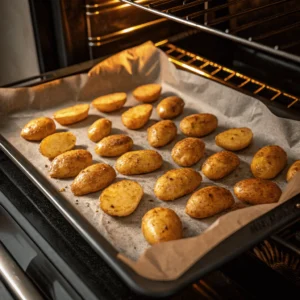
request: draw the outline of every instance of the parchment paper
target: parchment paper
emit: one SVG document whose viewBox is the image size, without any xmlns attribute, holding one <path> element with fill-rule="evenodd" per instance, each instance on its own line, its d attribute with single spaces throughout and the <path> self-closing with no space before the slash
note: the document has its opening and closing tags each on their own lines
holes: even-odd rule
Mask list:
<svg viewBox="0 0 300 300">
<path fill-rule="evenodd" d="M 124 108 L 116 112 L 108 114 L 100 113 L 91 106 L 88 119 L 67 127 L 57 125 L 57 131 L 68 130 L 77 136 L 77 148 L 84 148 L 91 152 L 95 162 L 104 162 L 114 166 L 116 158 L 101 158 L 94 153 L 95 144 L 87 138 L 87 129 L 98 118 L 105 117 L 111 120 L 113 125 L 112 134 L 125 133 L 133 138 L 135 145 L 133 150 L 144 149 L 151 149 L 147 142 L 147 128 L 159 120 L 154 108 L 151 119 L 144 128 L 134 131 L 123 127 L 120 116 L 128 107 L 139 104 L 131 95 L 131 91 L 140 84 L 159 82 L 163 87 L 161 99 L 174 94 L 183 98 L 186 104 L 183 114 L 174 120 L 179 129 L 180 119 L 190 114 L 206 112 L 215 114 L 220 122 L 217 130 L 203 139 L 206 144 L 205 157 L 192 168 L 199 170 L 204 160 L 213 153 L 223 150 L 214 144 L 214 139 L 217 134 L 229 128 L 246 126 L 251 128 L 254 134 L 254 140 L 250 147 L 237 153 L 241 161 L 240 167 L 230 175 L 216 182 L 211 182 L 203 175 L 203 182 L 200 187 L 211 185 L 219 185 L 232 190 L 233 185 L 240 180 L 252 177 L 249 166 L 254 153 L 263 146 L 273 144 L 279 145 L 287 152 L 290 164 L 299 157 L 300 145 L 300 137 L 299 122 L 291 120 L 281 119 L 272 114 L 267 107 L 257 100 L 212 81 L 184 71 L 177 70 L 169 61 L 165 54 L 148 42 L 142 45 L 122 52 L 104 61 L 95 67 L 87 74 L 80 74 L 30 88 L 0 89 L 0 133 L 14 146 L 58 189 L 62 191 L 63 196 L 120 252 L 120 258 L 142 275 L 151 279 L 170 280 L 178 277 L 194 262 L 187 252 L 192 243 L 187 243 L 187 239 L 176 241 L 181 259 L 176 265 L 172 259 L 173 252 L 166 249 L 169 243 L 157 247 L 165 251 L 160 253 L 155 265 L 148 254 L 146 265 L 149 271 L 145 270 L 145 265 L 134 264 L 131 260 L 136 260 L 149 246 L 142 235 L 140 227 L 142 216 L 150 209 L 159 206 L 168 207 L 176 211 L 183 223 L 184 238 L 193 237 L 200 234 L 219 218 L 222 214 L 202 220 L 192 219 L 183 212 L 189 195 L 171 202 L 160 201 L 154 196 L 153 189 L 156 179 L 168 170 L 179 167 L 172 161 L 170 152 L 174 144 L 185 137 L 178 131 L 178 136 L 171 144 L 158 150 L 164 160 L 164 166 L 159 170 L 149 174 L 134 176 L 124 176 L 118 173 L 117 180 L 128 178 L 138 181 L 143 187 L 145 194 L 140 204 L 134 213 L 128 217 L 116 218 L 106 215 L 99 207 L 99 192 L 80 197 L 74 197 L 69 188 L 72 180 L 57 180 L 49 178 L 48 171 L 51 162 L 39 153 L 39 143 L 25 141 L 20 136 L 21 129 L 31 119 L 42 116 L 51 117 L 56 110 L 81 102 L 90 102 L 95 97 L 113 92 L 124 91 L 128 93 L 128 99 Z M 213 230 L 221 229 L 212 236 L 207 236 L 212 229 L 202 234 L 201 253 L 205 253 L 214 245 L 220 242 L 222 228 L 231 228 L 231 215 L 248 222 L 260 213 L 267 211 L 272 208 L 264 205 L 237 210 L 236 209 L 247 206 L 236 201 L 235 211 L 222 218 L 222 226 L 217 226 L 220 220 L 214 224 Z M 281 188 L 285 187 L 286 169 L 274 180 Z M 154 104 L 156 108 L 159 101 Z M 240 222 L 239 227 L 245 223 Z"/>
</svg>

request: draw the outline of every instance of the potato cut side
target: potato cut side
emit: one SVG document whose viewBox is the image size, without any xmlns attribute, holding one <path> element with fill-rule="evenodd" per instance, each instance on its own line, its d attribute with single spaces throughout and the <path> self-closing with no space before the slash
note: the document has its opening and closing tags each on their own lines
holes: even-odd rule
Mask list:
<svg viewBox="0 0 300 300">
<path fill-rule="evenodd" d="M 59 124 L 64 125 L 68 125 L 84 120 L 88 115 L 89 108 L 89 104 L 79 104 L 77 105 L 62 109 L 54 113 L 53 117 Z"/>
<path fill-rule="evenodd" d="M 146 84 L 148 85 L 144 85 L 140 86 L 133 91 L 133 95 L 137 101 L 143 102 L 146 103 L 150 103 L 155 101 L 158 100 L 159 97 L 161 93 L 162 88 L 160 84 Z"/>
<path fill-rule="evenodd" d="M 300 172 L 300 160 L 298 160 L 294 162 L 290 167 L 287 173 L 286 180 L 289 181 L 294 177 L 297 172 Z"/>
<path fill-rule="evenodd" d="M 94 100 L 93 99 L 92 105 L 97 109 L 102 112 L 112 112 L 119 109 L 125 105 L 127 98 L 127 94 L 122 92 L 118 93 L 114 93 L 102 96 L 99 97 Z"/>
<path fill-rule="evenodd" d="M 143 104 L 131 108 L 122 114 L 122 121 L 124 125 L 125 126 L 130 129 L 138 129 L 144 126 L 148 121 L 151 115 L 153 107 L 151 104 Z"/>
</svg>

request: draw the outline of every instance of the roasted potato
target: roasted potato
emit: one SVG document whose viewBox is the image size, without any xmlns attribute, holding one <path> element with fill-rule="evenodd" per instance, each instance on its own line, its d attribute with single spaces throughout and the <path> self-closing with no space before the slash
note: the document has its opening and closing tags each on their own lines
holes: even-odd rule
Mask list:
<svg viewBox="0 0 300 300">
<path fill-rule="evenodd" d="M 218 146 L 230 151 L 236 151 L 241 150 L 249 146 L 253 138 L 253 134 L 251 130 L 252 129 L 247 128 L 243 127 L 245 128 L 233 128 L 223 132 L 219 134 L 215 137 L 215 141 Z"/>
<path fill-rule="evenodd" d="M 107 186 L 113 182 L 116 177 L 116 173 L 114 169 L 110 166 L 106 164 L 102 163 L 98 163 L 89 166 L 81 171 L 76 177 L 71 185 L 71 189 L 74 195 L 79 196 L 91 193 L 96 192 L 107 187 Z"/>
<path fill-rule="evenodd" d="M 176 143 L 172 150 L 171 154 L 172 158 L 176 164 L 177 164 L 184 167 L 188 167 L 193 165 L 199 161 L 204 155 L 205 148 L 205 144 L 201 139 L 197 138 L 186 138 Z"/>
<path fill-rule="evenodd" d="M 58 133 L 55 133 L 51 135 L 44 138 L 40 144 L 39 150 L 42 155 L 47 157 L 50 159 L 52 159 L 61 154 L 74 148 L 76 143 L 76 139 L 75 135 L 70 132 L 62 132 Z"/>
<path fill-rule="evenodd" d="M 153 108 L 151 104 L 143 104 L 131 108 L 122 114 L 122 122 L 124 126 L 130 129 L 138 129 L 144 126 L 148 121 L 151 115 L 152 111 Z"/>
<path fill-rule="evenodd" d="M 112 123 L 110 120 L 103 118 L 96 121 L 89 127 L 88 132 L 88 137 L 91 141 L 96 142 L 98 142 L 111 133 Z"/>
<path fill-rule="evenodd" d="M 181 220 L 175 212 L 168 208 L 158 207 L 152 209 L 145 214 L 142 219 L 142 231 L 145 238 L 149 244 L 155 244 L 168 241 L 180 239 L 182 238 L 183 233 Z"/>
<path fill-rule="evenodd" d="M 133 95 L 137 101 L 146 103 L 150 103 L 155 101 L 158 100 L 159 97 L 161 93 L 162 88 L 160 84 L 146 84 L 148 85 L 143 85 L 138 87 L 133 91 Z"/>
<path fill-rule="evenodd" d="M 153 150 L 140 150 L 136 151 L 132 151 L 124 154 L 117 159 L 115 167 L 118 172 L 124 175 L 133 175 L 149 173 L 154 171 L 158 169 L 162 166 L 163 162 L 161 155 L 157 152 Z"/>
<path fill-rule="evenodd" d="M 298 160 L 294 162 L 290 167 L 287 173 L 286 180 L 289 181 L 294 177 L 296 173 L 300 171 L 300 160 Z"/>
<path fill-rule="evenodd" d="M 108 214 L 112 216 L 116 216 L 120 217 L 127 216 L 134 212 L 141 200 L 143 196 L 143 189 L 140 184 L 134 181 L 128 180 L 122 180 L 107 187 L 102 193 L 100 197 L 100 206 L 103 211 Z"/>
<path fill-rule="evenodd" d="M 231 208 L 235 202 L 233 197 L 230 191 L 224 188 L 215 186 L 209 186 L 199 190 L 192 194 L 187 203 L 185 211 L 188 215 L 194 218 L 206 218 L 222 212 L 227 209 Z"/>
<path fill-rule="evenodd" d="M 76 150 L 71 150 L 61 154 L 54 159 L 51 164 L 50 169 L 50 177 L 55 178 L 69 178 L 77 176 L 79 172 L 92 164 L 92 156 L 90 152 L 82 149 Z"/>
<path fill-rule="evenodd" d="M 154 189 L 154 192 L 157 198 L 164 201 L 171 201 L 193 192 L 200 184 L 202 180 L 200 173 L 190 168 L 182 168 L 180 169 L 174 169 L 167 172 L 163 175 L 157 179 Z"/>
<path fill-rule="evenodd" d="M 212 114 L 202 113 L 204 114 L 196 114 L 190 115 L 184 118 L 180 123 L 180 130 L 186 135 L 190 137 L 202 137 L 207 135 L 212 132 L 217 128 L 218 124 L 218 120 L 216 116 Z"/>
<path fill-rule="evenodd" d="M 164 99 L 158 104 L 157 108 L 157 112 L 160 118 L 163 119 L 172 119 L 176 117 L 182 113 L 185 105 L 184 101 L 180 98 L 176 96 L 171 96 Z"/>
<path fill-rule="evenodd" d="M 112 112 L 117 110 L 123 107 L 126 102 L 127 98 L 127 94 L 122 92 L 120 93 L 114 93 L 106 95 L 99 97 L 92 101 L 92 105 L 98 110 L 101 112 Z"/>
<path fill-rule="evenodd" d="M 117 135 L 112 135 L 104 138 L 97 144 L 95 148 L 95 152 L 99 155 L 105 157 L 112 157 L 119 156 L 131 150 L 133 146 L 133 140 L 128 136 L 123 134 L 119 134 Z"/>
<path fill-rule="evenodd" d="M 251 170 L 253 175 L 258 178 L 265 179 L 271 179 L 277 176 L 283 169 L 287 163 L 287 155 L 285 151 L 280 147 L 275 145 L 267 146 L 260 149 L 254 156 L 251 163 Z"/>
<path fill-rule="evenodd" d="M 88 105 L 90 104 L 79 104 L 77 105 L 62 109 L 54 113 L 53 117 L 59 124 L 64 125 L 69 125 L 83 120 L 87 118 L 90 106 Z"/>
<path fill-rule="evenodd" d="M 276 183 L 271 181 L 258 178 L 249 178 L 251 179 L 246 179 L 239 182 L 235 184 L 234 189 L 234 193 L 240 201 L 255 205 L 256 204 L 263 204 L 274 203 L 278 201 L 281 195 L 281 190 Z"/>
<path fill-rule="evenodd" d="M 240 161 L 237 155 L 231 152 L 227 151 L 223 151 L 216 153 L 211 156 L 203 163 L 202 168 L 202 173 L 208 178 L 212 180 L 217 180 L 222 178 L 228 175 L 232 172 L 239 166 L 240 162 Z"/>
<path fill-rule="evenodd" d="M 23 128 L 21 132 L 21 137 L 22 137 L 27 140 L 32 141 L 39 141 L 48 136 L 49 135 L 53 134 L 56 130 L 56 126 L 53 120 L 49 118 L 45 117 L 41 117 L 32 120 L 27 123 Z"/>
<path fill-rule="evenodd" d="M 147 137 L 149 144 L 153 147 L 158 148 L 166 145 L 169 143 L 176 137 L 177 133 L 177 128 L 174 122 L 173 122 L 169 120 L 164 120 L 159 122 L 158 122 L 147 129 Z"/>
</svg>

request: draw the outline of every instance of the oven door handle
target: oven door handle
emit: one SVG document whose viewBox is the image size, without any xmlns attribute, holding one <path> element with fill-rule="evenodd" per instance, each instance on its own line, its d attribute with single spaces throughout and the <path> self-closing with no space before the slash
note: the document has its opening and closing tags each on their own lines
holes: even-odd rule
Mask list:
<svg viewBox="0 0 300 300">
<path fill-rule="evenodd" d="M 31 281 L 24 272 L 15 261 L 13 258 L 5 248 L 3 244 L 0 241 L 0 277 L 5 285 L 9 288 L 13 295 L 16 299 L 25 300 L 44 300 L 40 293 Z"/>
</svg>

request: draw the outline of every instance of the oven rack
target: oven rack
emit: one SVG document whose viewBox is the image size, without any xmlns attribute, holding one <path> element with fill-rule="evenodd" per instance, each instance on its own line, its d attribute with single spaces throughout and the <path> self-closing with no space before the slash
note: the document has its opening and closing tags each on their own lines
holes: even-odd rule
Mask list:
<svg viewBox="0 0 300 300">
<path fill-rule="evenodd" d="M 123 2 L 160 16 L 201 30 L 263 51 L 275 55 L 300 63 L 300 1 L 291 0 L 255 1 L 239 0 L 223 1 L 221 4 L 219 0 L 154 0 L 150 1 L 130 0 L 120 0 Z M 245 19 L 240 23 L 240 18 Z"/>
</svg>

